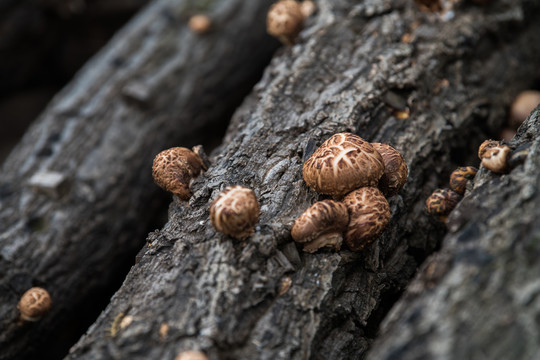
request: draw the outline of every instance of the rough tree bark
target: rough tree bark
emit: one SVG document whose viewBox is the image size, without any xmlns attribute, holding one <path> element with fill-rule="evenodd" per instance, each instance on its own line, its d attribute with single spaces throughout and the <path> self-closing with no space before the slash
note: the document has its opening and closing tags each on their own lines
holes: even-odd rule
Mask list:
<svg viewBox="0 0 540 360">
<path fill-rule="evenodd" d="M 379 323 L 426 255 L 438 247 L 445 227 L 424 213 L 424 201 L 432 190 L 448 182 L 448 174 L 458 165 L 476 164 L 476 149 L 482 140 L 496 133 L 505 119 L 506 107 L 518 90 L 529 87 L 540 77 L 538 35 L 540 6 L 533 1 L 494 1 L 482 7 L 466 2 L 454 10 L 454 17 L 445 21 L 434 14 L 421 13 L 412 1 L 318 1 L 319 13 L 308 25 L 297 45 L 283 50 L 273 61 L 264 77 L 235 115 L 222 147 L 214 153 L 212 167 L 194 183 L 194 195 L 187 205 L 174 200 L 169 210 L 169 221 L 164 228 L 149 235 L 148 245 L 109 305 L 88 332 L 71 351 L 69 359 L 172 359 L 181 350 L 202 348 L 212 359 L 362 359 L 376 334 Z M 409 165 L 410 177 L 400 195 L 390 199 L 392 221 L 380 240 L 360 254 L 347 251 L 306 254 L 298 251 L 289 234 L 292 222 L 304 209 L 322 197 L 305 187 L 300 168 L 311 147 L 339 131 L 352 131 L 371 141 L 385 141 L 400 150 Z M 208 219 L 208 204 L 225 186 L 238 183 L 255 189 L 261 204 L 261 218 L 255 234 L 242 243 L 213 231 Z M 395 111 L 409 107 L 410 115 L 406 120 L 394 116 Z"/>
<path fill-rule="evenodd" d="M 510 145 L 514 148 L 530 146 L 526 161 L 506 175 L 495 174 L 483 168 L 475 178 L 474 187 L 459 204 L 448 219 L 449 232 L 444 239 L 441 251 L 429 258 L 403 297 L 392 310 L 382 326 L 381 334 L 370 353 L 369 359 L 535 359 L 540 352 L 540 326 L 539 322 L 540 306 L 540 221 L 540 106 L 522 127 Z"/>
<path fill-rule="evenodd" d="M 186 0 L 160 0 L 153 3 L 127 25 L 97 57 L 90 61 L 77 77 L 52 102 L 3 165 L 0 186 L 0 359 L 22 359 L 63 342 L 63 338 L 78 334 L 73 329 L 99 299 L 94 297 L 117 280 L 119 270 L 133 263 L 135 254 L 142 246 L 155 210 L 167 204 L 170 198 L 160 195 L 151 178 L 152 158 L 163 149 L 177 144 L 192 145 L 223 132 L 231 114 L 261 75 L 278 43 L 265 34 L 264 18 L 271 1 L 216 0 L 195 8 Z M 34 324 L 19 324 L 16 306 L 19 298 L 30 286 L 43 286 L 50 292 L 54 303 L 52 311 L 44 320 Z M 213 32 L 200 36 L 188 30 L 186 23 L 190 15 L 201 10 L 213 17 Z"/>
</svg>

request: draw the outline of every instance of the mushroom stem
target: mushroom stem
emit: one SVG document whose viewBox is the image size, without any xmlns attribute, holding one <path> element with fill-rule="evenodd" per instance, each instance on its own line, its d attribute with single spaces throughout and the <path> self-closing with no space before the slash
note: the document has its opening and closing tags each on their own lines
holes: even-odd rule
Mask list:
<svg viewBox="0 0 540 360">
<path fill-rule="evenodd" d="M 304 244 L 303 251 L 311 253 L 315 252 L 319 249 L 323 247 L 333 247 L 335 251 L 339 251 L 343 240 L 343 235 L 338 232 L 333 232 L 329 233 L 323 234 L 322 235 L 311 241 Z"/>
</svg>

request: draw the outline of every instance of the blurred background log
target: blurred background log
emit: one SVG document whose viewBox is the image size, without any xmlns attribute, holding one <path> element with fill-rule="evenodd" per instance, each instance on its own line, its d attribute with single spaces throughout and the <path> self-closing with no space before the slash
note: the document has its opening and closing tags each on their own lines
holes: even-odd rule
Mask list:
<svg viewBox="0 0 540 360">
<path fill-rule="evenodd" d="M 363 359 L 377 335 L 380 323 L 425 258 L 440 247 L 446 226 L 424 212 L 424 201 L 435 188 L 447 186 L 449 173 L 458 166 L 477 165 L 476 149 L 483 140 L 497 135 L 505 122 L 509 104 L 520 90 L 537 86 L 540 75 L 540 46 L 538 42 L 540 5 L 533 1 L 493 1 L 483 5 L 464 2 L 443 14 L 425 12 L 410 0 L 383 1 L 321 0 L 317 15 L 309 21 L 296 46 L 284 49 L 275 57 L 261 81 L 235 114 L 222 146 L 213 153 L 213 166 L 193 184 L 195 192 L 188 205 L 175 200 L 169 210 L 169 221 L 161 230 L 153 232 L 124 283 L 87 334 L 71 350 L 69 359 L 172 359 L 182 350 L 201 349 L 214 359 Z M 401 152 L 409 165 L 410 177 L 400 195 L 390 199 L 392 221 L 377 243 L 360 253 L 322 251 L 313 255 L 300 252 L 289 236 L 293 220 L 315 201 L 324 198 L 307 188 L 302 179 L 301 170 L 305 155 L 335 132 L 352 131 L 371 141 L 387 142 Z M 261 204 L 261 218 L 254 235 L 242 243 L 215 232 L 208 221 L 208 205 L 226 185 L 239 184 L 254 188 Z"/>
<path fill-rule="evenodd" d="M 36 118 L 54 94 L 66 84 L 89 57 L 98 51 L 110 38 L 147 0 L 90 0 L 22 0 L 18 1 L 0 0 L 0 80 L 0 120 L 2 128 L 0 132 L 0 162 L 1 164 L 11 149 L 17 143 L 32 120 Z"/>
<path fill-rule="evenodd" d="M 171 198 L 152 184 L 151 173 L 152 158 L 161 150 L 174 145 L 191 146 L 201 142 L 210 147 L 221 139 L 231 114 L 261 75 L 278 43 L 265 33 L 264 18 L 271 1 L 220 0 L 194 3 L 186 0 L 159 0 L 150 4 L 113 38 L 55 98 L 31 127 L 3 165 L 0 180 L 0 359 L 55 358 L 62 357 L 103 308 L 128 271 L 149 230 L 161 225 L 160 217 Z M 54 305 L 50 314 L 39 323 L 19 324 L 16 306 L 19 298 L 30 286 L 42 286 L 50 292 Z M 213 31 L 203 35 L 194 34 L 186 25 L 190 16 L 201 11 L 213 18 Z"/>
</svg>

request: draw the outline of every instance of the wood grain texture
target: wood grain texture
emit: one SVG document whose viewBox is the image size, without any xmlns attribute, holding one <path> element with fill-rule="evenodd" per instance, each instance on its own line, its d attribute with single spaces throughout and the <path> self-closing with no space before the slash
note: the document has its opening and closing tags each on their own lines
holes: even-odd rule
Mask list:
<svg viewBox="0 0 540 360">
<path fill-rule="evenodd" d="M 194 195 L 188 205 L 175 201 L 170 207 L 168 224 L 148 237 L 149 244 L 102 315 L 69 354 L 68 359 L 171 359 L 182 350 L 201 349 L 212 359 L 363 359 L 377 332 L 381 320 L 425 257 L 440 245 L 445 227 L 424 212 L 424 201 L 434 188 L 448 183 L 448 175 L 459 165 L 476 165 L 475 152 L 481 141 L 498 130 L 505 119 L 507 105 L 519 90 L 531 86 L 540 75 L 537 35 L 539 6 L 531 1 L 494 1 L 484 7 L 468 3 L 456 8 L 452 19 L 444 21 L 433 14 L 422 13 L 412 1 L 321 1 L 317 15 L 309 21 L 296 46 L 284 48 L 274 59 L 259 84 L 235 115 L 222 145 L 213 155 L 213 166 L 194 183 Z M 410 170 L 409 179 L 399 196 L 390 199 L 392 218 L 381 238 L 361 254 L 344 250 L 339 252 L 299 253 L 289 234 L 294 219 L 316 201 L 325 198 L 308 189 L 301 176 L 304 155 L 336 132 L 353 131 L 368 140 L 388 143 L 402 153 Z M 208 205 L 225 186 L 236 184 L 253 187 L 261 205 L 261 218 L 255 234 L 242 243 L 213 231 L 208 218 Z M 130 316 L 134 321 L 111 336 L 107 335 L 117 317 Z M 395 116 L 396 95 L 411 111 L 407 120 Z M 413 41 L 401 41 L 406 33 Z"/>
<path fill-rule="evenodd" d="M 134 261 L 134 255 L 142 247 L 153 213 L 170 199 L 153 184 L 151 176 L 152 159 L 160 150 L 176 145 L 192 146 L 203 139 L 211 140 L 225 128 L 229 116 L 260 76 L 278 43 L 265 34 L 264 18 L 271 1 L 246 2 L 238 0 L 206 2 L 204 7 L 194 7 L 184 0 L 160 0 L 152 3 L 128 24 L 77 76 L 50 104 L 3 165 L 0 181 L 0 352 L 0 359 L 22 359 L 60 339 L 71 332 L 71 325 L 85 315 L 86 307 L 99 300 L 93 298 L 117 276 L 119 269 Z M 50 314 L 37 324 L 18 325 L 16 305 L 21 294 L 33 285 L 45 287 L 51 294 L 53 306 Z M 214 32 L 202 36 L 191 33 L 186 24 L 191 13 L 204 11 L 214 18 Z"/>
</svg>

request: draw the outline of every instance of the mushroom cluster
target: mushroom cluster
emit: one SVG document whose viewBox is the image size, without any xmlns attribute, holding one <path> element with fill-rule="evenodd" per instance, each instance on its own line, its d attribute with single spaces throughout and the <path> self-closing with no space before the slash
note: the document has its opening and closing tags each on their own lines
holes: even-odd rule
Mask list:
<svg viewBox="0 0 540 360">
<path fill-rule="evenodd" d="M 470 166 L 460 167 L 452 172 L 449 183 L 450 188 L 438 189 L 435 190 L 426 201 L 426 208 L 427 212 L 438 217 L 441 221 L 446 222 L 446 220 L 451 211 L 455 208 L 464 195 L 467 185 L 475 176 L 478 170 L 474 167 Z"/>
<path fill-rule="evenodd" d="M 338 133 L 330 137 L 318 148 L 303 165 L 303 179 L 309 187 L 319 193 L 332 196 L 335 200 L 325 200 L 315 203 L 296 220 L 291 231 L 291 235 L 295 241 L 304 244 L 304 251 L 313 252 L 324 247 L 331 247 L 339 251 L 345 233 L 345 241 L 349 248 L 355 251 L 359 251 L 372 242 L 380 235 L 390 220 L 390 208 L 385 196 L 391 197 L 397 194 L 407 180 L 408 170 L 403 157 L 393 148 L 387 144 L 371 143 L 352 133 Z"/>
</svg>

